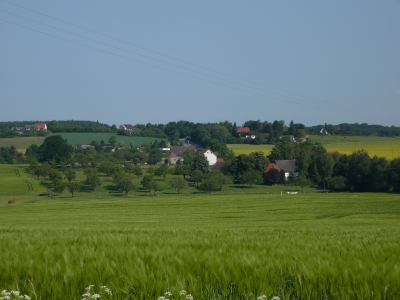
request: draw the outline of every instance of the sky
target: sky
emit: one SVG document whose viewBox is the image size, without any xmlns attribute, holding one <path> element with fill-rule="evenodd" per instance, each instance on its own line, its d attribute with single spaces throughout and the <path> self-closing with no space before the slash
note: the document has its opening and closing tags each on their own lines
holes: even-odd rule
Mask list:
<svg viewBox="0 0 400 300">
<path fill-rule="evenodd" d="M 274 121 L 283 120 L 288 124 L 291 120 L 308 126 L 321 124 L 362 123 L 400 126 L 400 0 L 374 1 L 207 1 L 127 1 L 82 0 L 56 1 L 0 0 L 0 121 L 45 120 L 92 120 L 112 125 L 158 123 L 186 120 L 197 123 L 228 121 L 241 125 L 248 120 Z"/>
</svg>

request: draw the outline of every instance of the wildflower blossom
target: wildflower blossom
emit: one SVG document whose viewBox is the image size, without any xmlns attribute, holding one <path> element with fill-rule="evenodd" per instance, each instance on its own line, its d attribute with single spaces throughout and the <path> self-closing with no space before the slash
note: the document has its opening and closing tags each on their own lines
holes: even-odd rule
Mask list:
<svg viewBox="0 0 400 300">
<path fill-rule="evenodd" d="M 187 294 L 185 299 L 188 300 L 193 300 L 194 299 L 192 295 L 191 294 Z"/>
<path fill-rule="evenodd" d="M 0 300 L 8 300 L 21 299 L 30 300 L 31 298 L 27 295 L 21 295 L 20 291 L 16 291 L 12 290 L 9 292 L 7 290 L 3 290 L 1 293 L 1 295 Z"/>
<path fill-rule="evenodd" d="M 94 300 L 99 299 L 103 296 L 102 295 L 106 297 L 108 300 L 108 295 L 112 297 L 112 293 L 110 289 L 106 286 L 100 286 L 100 292 L 98 293 L 93 293 L 93 295 L 91 291 L 95 286 L 96 285 L 91 285 L 86 288 L 87 292 L 82 295 L 82 300 Z"/>
<path fill-rule="evenodd" d="M 279 300 L 281 299 L 277 296 L 275 296 L 270 299 L 272 300 Z"/>
<path fill-rule="evenodd" d="M 265 300 L 268 298 L 264 295 L 262 295 L 258 297 L 257 300 Z"/>
</svg>

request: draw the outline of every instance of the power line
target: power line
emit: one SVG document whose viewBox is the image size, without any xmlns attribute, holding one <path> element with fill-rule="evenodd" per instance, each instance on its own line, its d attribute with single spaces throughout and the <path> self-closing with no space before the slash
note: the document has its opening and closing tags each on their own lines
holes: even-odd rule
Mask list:
<svg viewBox="0 0 400 300">
<path fill-rule="evenodd" d="M 311 100 L 301 100 L 321 105 L 321 102 L 327 105 L 337 107 L 341 107 L 347 110 L 351 109 L 351 110 L 359 112 L 363 112 L 369 115 L 375 116 L 379 114 L 381 116 L 387 118 L 393 118 L 392 116 L 388 116 L 374 112 L 370 112 L 359 108 L 353 108 L 345 105 L 337 104 L 307 96 L 266 85 L 233 75 L 229 74 L 207 67 L 194 63 L 171 56 L 136 44 L 120 39 L 114 37 L 67 21 L 49 15 L 32 9 L 12 2 L 7 0 L 2 0 L 2 1 L 15 6 L 55 20 L 75 27 L 122 43 L 171 59 L 200 68 L 239 80 L 264 87 L 295 96 L 303 98 L 310 99 Z M 279 96 L 288 97 L 288 96 L 264 90 L 258 89 L 258 90 L 278 95 Z M 210 75 L 207 76 L 230 82 L 229 80 L 223 79 Z M 153 58 L 149 58 L 153 60 L 158 60 Z M 161 61 L 160 62 L 168 64 L 168 63 Z M 237 84 L 244 85 L 239 83 L 234 83 Z M 169 64 L 175 66 L 177 65 L 171 64 Z M 187 68 L 179 67 L 183 69 Z M 137 55 L 141 55 L 136 53 L 135 53 Z M 140 56 L 147 57 L 142 55 Z M 190 71 L 197 72 L 192 70 Z M 292 97 L 290 98 L 297 99 Z M 396 117 L 396 121 L 398 120 Z"/>
<path fill-rule="evenodd" d="M 34 20 L 3 10 L 1 11 L 42 25 L 104 45 L 110 47 L 136 55 L 161 63 L 205 76 L 232 84 L 239 85 L 266 93 L 274 94 L 278 96 L 293 99 L 298 101 L 293 101 L 272 96 L 241 89 L 227 85 L 215 82 L 187 74 L 170 70 L 162 67 L 150 64 L 93 47 L 62 38 L 21 25 L 3 20 L 5 22 L 57 38 L 102 52 L 121 57 L 143 64 L 185 76 L 231 88 L 273 99 L 307 106 L 315 108 L 327 110 L 326 106 L 329 108 L 328 110 L 358 116 L 366 116 L 375 118 L 379 115 L 385 118 L 389 118 L 398 121 L 398 119 L 393 117 L 354 108 L 339 104 L 335 104 L 327 101 L 320 100 L 310 97 L 275 88 L 222 72 L 196 64 L 180 59 L 143 47 L 137 45 L 84 27 L 48 15 L 11 2 L 6 0 L 1 1 L 47 17 L 58 21 L 99 35 L 117 41 L 169 58 L 207 70 L 226 76 L 264 87 L 300 97 L 310 99 L 310 100 L 296 98 L 292 96 L 283 95 L 275 92 L 267 91 L 262 89 L 249 86 L 245 84 L 222 78 L 180 66 L 144 55 L 106 43 L 90 38 Z M 339 106 L 347 110 L 345 111 L 340 110 Z M 304 102 L 312 103 L 314 105 L 304 104 Z M 349 109 L 355 112 L 349 114 Z M 362 112 L 365 114 L 360 114 Z"/>
<path fill-rule="evenodd" d="M 148 66 L 163 70 L 169 72 L 192 78 L 198 80 L 229 88 L 263 97 L 272 99 L 291 103 L 310 107 L 328 111 L 336 112 L 340 112 L 344 114 L 355 116 L 361 116 L 358 114 L 352 113 L 346 111 L 344 112 L 336 108 L 328 109 L 320 106 L 310 105 L 295 101 L 279 98 L 267 95 L 252 91 L 246 90 L 232 86 L 220 83 L 206 79 L 176 71 L 155 65 L 144 62 L 128 57 L 108 51 L 74 41 L 61 37 L 38 30 L 19 24 L 12 22 L 6 20 L 0 19 L 0 21 L 32 31 L 55 38 L 61 40 L 81 46 L 111 55 L 128 60 Z"/>
<path fill-rule="evenodd" d="M 306 102 L 314 104 L 321 105 L 321 103 L 313 101 L 295 98 L 295 97 L 284 95 L 277 93 L 261 89 L 248 86 L 248 85 L 236 82 L 219 77 L 211 75 L 201 72 L 180 66 L 144 55 L 135 52 L 100 41 L 78 34 L 69 31 L 50 25 L 28 18 L 21 16 L 17 14 L 0 9 L 1 11 L 14 16 L 57 30 L 63 32 L 91 41 L 119 50 L 133 54 L 142 57 L 158 62 L 166 64 L 175 67 L 188 71 L 196 73 L 201 75 L 206 76 L 223 81 L 233 84 L 242 86 L 248 88 L 254 89 L 266 93 L 268 93 L 283 97 L 286 97 L 303 102 Z M 329 108 L 338 109 L 337 106 L 328 102 L 325 105 L 323 102 L 322 106 L 328 106 Z M 358 110 L 349 107 L 346 109 L 350 109 L 358 112 Z"/>
</svg>

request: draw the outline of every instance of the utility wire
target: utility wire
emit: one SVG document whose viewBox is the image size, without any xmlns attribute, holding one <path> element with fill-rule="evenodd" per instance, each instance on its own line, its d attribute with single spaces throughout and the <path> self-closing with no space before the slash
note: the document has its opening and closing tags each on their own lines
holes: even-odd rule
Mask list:
<svg viewBox="0 0 400 300">
<path fill-rule="evenodd" d="M 143 50 L 168 58 L 213 72 L 236 79 L 253 84 L 261 86 L 298 97 L 310 99 L 311 100 L 300 100 L 302 101 L 306 101 L 310 103 L 315 103 L 319 105 L 322 103 L 327 103 L 323 105 L 325 105 L 337 107 L 341 107 L 347 110 L 351 110 L 359 112 L 363 112 L 374 117 L 379 115 L 385 118 L 392 118 L 394 117 L 381 114 L 374 112 L 373 113 L 368 111 L 339 104 L 335 104 L 330 102 L 291 92 L 262 84 L 229 74 L 210 68 L 206 67 L 184 60 L 156 51 L 143 47 L 133 43 L 116 38 L 112 36 L 108 35 L 102 33 L 67 21 L 51 16 L 29 8 L 12 2 L 7 0 L 2 0 L 2 1 L 15 6 L 35 13 L 52 19 L 78 28 L 111 39 Z M 157 61 L 167 64 L 170 64 L 159 60 L 135 53 L 134 54 L 142 56 Z M 276 93 L 259 89 L 258 90 L 278 95 L 278 96 L 289 97 L 287 96 Z M 215 78 L 228 82 L 233 82 L 228 80 L 219 78 L 211 75 L 206 75 Z M 200 74 L 204 75 L 203 73 L 195 71 L 188 69 L 191 71 Z M 117 47 L 115 47 L 113 47 L 124 51 L 128 51 Z M 237 84 L 248 87 L 249 86 L 234 82 Z M 170 65 L 177 67 L 175 64 L 171 64 Z M 179 67 L 180 68 L 188 70 L 187 68 Z M 112 47 L 114 46 L 109 45 L 108 46 Z M 395 121 L 398 121 L 397 117 Z M 297 99 L 292 97 L 290 98 Z"/>
<path fill-rule="evenodd" d="M 0 19 L 0 21 L 16 26 L 32 31 L 55 38 L 61 40 L 71 43 L 94 50 L 111 55 L 128 60 L 148 66 L 166 71 L 206 82 L 236 90 L 252 94 L 259 96 L 273 99 L 277 100 L 310 107 L 328 111 L 337 112 L 348 115 L 355 116 L 360 116 L 360 114 L 357 114 L 346 111 L 342 111 L 335 108 L 329 109 L 319 106 L 305 104 L 301 102 L 284 99 L 271 96 L 252 91 L 247 90 L 224 84 L 199 77 L 172 70 L 162 67 L 141 61 L 128 57 L 108 51 L 91 46 L 51 34 L 38 30 L 19 24 L 12 22 L 6 20 Z"/>
<path fill-rule="evenodd" d="M 270 93 L 279 96 L 283 97 L 287 97 L 304 102 L 320 105 L 321 103 L 313 101 L 295 98 L 295 97 L 284 95 L 277 93 L 257 88 L 252 87 L 245 84 L 239 83 L 234 81 L 211 75 L 191 69 L 157 59 L 144 55 L 135 52 L 103 42 L 78 34 L 69 31 L 50 25 L 25 17 L 21 16 L 17 14 L 0 9 L 0 11 L 41 25 L 63 32 L 91 41 L 119 50 L 123 51 L 142 57 L 158 62 L 162 63 L 178 68 L 205 76 L 206 76 L 223 81 L 233 84 L 242 86 L 248 88 L 254 89 L 266 93 Z M 326 104 L 322 104 L 324 106 L 328 106 L 329 108 L 338 109 L 335 104 L 328 103 Z M 347 108 L 353 110 L 358 112 L 358 110 L 351 108 Z M 371 115 L 375 115 L 376 114 L 368 113 Z"/>
</svg>

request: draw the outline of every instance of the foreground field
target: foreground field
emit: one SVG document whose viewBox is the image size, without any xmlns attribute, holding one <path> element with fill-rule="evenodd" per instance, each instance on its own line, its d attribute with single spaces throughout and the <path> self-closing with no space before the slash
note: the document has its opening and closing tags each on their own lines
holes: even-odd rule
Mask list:
<svg viewBox="0 0 400 300">
<path fill-rule="evenodd" d="M 17 289 L 35 299 L 80 299 L 88 284 L 107 285 L 113 292 L 113 299 L 156 299 L 168 289 L 175 294 L 183 289 L 192 294 L 195 299 L 256 299 L 258 295 L 279 296 L 283 299 L 400 299 L 400 196 L 391 194 L 314 194 L 291 195 L 264 194 L 246 195 L 178 195 L 166 197 L 139 197 L 90 200 L 85 198 L 41 200 L 13 205 L 0 204 L 0 238 L 1 256 L 0 289 Z"/>
</svg>

